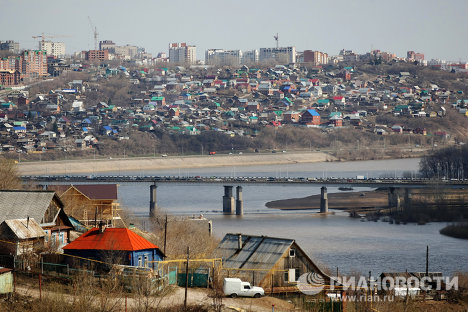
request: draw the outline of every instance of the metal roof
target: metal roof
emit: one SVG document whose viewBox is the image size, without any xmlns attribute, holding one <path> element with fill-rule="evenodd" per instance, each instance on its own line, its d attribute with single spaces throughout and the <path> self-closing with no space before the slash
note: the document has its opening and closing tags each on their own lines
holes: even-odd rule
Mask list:
<svg viewBox="0 0 468 312">
<path fill-rule="evenodd" d="M 34 238 L 44 237 L 45 233 L 42 229 L 40 225 L 32 218 L 28 218 L 30 219 L 24 218 L 26 219 L 19 219 L 5 220 L 4 222 L 11 230 L 15 234 L 17 238 L 21 240 L 25 239 Z"/>
<path fill-rule="evenodd" d="M 6 220 L 15 219 L 19 219 L 27 217 L 33 218 L 38 222 L 42 222 L 44 216 L 50 204 L 55 196 L 60 208 L 63 208 L 63 205 L 59 199 L 55 194 L 55 192 L 49 191 L 14 191 L 0 190 L 0 223 Z"/>
<path fill-rule="evenodd" d="M 273 268 L 273 267 L 281 257 L 291 246 L 295 241 L 291 239 L 276 238 L 264 236 L 258 236 L 242 235 L 242 248 L 238 250 L 238 238 L 240 234 L 227 234 L 220 243 L 215 251 L 217 255 L 223 258 L 223 266 L 226 268 L 251 269 L 258 269 L 269 270 Z M 267 270 L 263 273 L 266 274 Z"/>
</svg>

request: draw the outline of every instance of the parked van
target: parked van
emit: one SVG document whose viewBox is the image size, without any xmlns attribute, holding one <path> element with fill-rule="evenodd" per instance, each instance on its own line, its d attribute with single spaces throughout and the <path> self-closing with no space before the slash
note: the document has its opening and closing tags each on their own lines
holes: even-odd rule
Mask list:
<svg viewBox="0 0 468 312">
<path fill-rule="evenodd" d="M 258 297 L 264 296 L 264 289 L 260 287 L 255 286 L 251 286 L 249 282 L 243 282 L 238 278 L 224 278 L 223 291 L 226 296 L 230 296 L 234 298 L 238 296 L 251 297 L 260 298 Z"/>
</svg>

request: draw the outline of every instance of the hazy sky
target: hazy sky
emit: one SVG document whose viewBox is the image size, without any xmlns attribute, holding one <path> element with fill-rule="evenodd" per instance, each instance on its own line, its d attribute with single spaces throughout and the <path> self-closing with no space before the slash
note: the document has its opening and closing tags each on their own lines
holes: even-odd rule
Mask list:
<svg viewBox="0 0 468 312">
<path fill-rule="evenodd" d="M 0 40 L 12 39 L 20 42 L 21 48 L 37 48 L 37 41 L 31 37 L 42 33 L 66 36 L 52 39 L 66 43 L 67 53 L 94 48 L 94 43 L 92 31 L 88 19 L 89 15 L 99 32 L 99 40 L 112 40 L 117 44 L 130 44 L 144 47 L 150 53 L 167 52 L 169 42 L 186 42 L 197 46 L 198 58 L 203 58 L 205 49 L 211 48 L 240 49 L 246 50 L 263 47 L 272 47 L 276 44 L 272 35 L 279 33 L 280 46 L 294 45 L 300 51 L 307 49 L 319 50 L 335 56 L 343 47 L 361 53 L 376 49 L 395 53 L 399 56 L 406 56 L 406 51 L 411 50 L 424 53 L 427 59 L 438 58 L 456 61 L 468 59 L 468 0 L 319 0 L 278 1 L 274 0 L 174 0 L 170 1 L 146 0 L 0 0 Z"/>
</svg>

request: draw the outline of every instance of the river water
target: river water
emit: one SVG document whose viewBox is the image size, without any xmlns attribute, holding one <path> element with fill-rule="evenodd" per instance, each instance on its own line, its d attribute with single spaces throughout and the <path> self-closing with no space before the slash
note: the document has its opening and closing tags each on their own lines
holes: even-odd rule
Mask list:
<svg viewBox="0 0 468 312">
<path fill-rule="evenodd" d="M 223 188 L 222 184 L 158 183 L 157 196 L 158 206 L 169 213 L 176 215 L 203 215 L 213 221 L 214 235 L 221 237 L 227 233 L 242 233 L 295 239 L 311 258 L 335 272 L 336 268 L 345 273 L 361 272 L 367 275 L 370 270 L 374 276 L 382 272 L 406 271 L 425 271 L 426 245 L 430 247 L 429 270 L 450 274 L 460 271 L 468 272 L 468 241 L 439 235 L 439 230 L 447 224 L 441 223 L 396 225 L 383 222 L 362 222 L 358 219 L 349 218 L 347 213 L 336 211 L 334 215 L 318 216 L 315 211 L 283 211 L 265 208 L 265 203 L 272 200 L 303 197 L 320 193 L 320 186 L 267 184 L 232 184 L 243 186 L 244 216 L 222 216 L 222 204 Z M 371 178 L 408 175 L 416 173 L 419 165 L 419 159 L 387 160 L 347 162 L 329 162 L 304 164 L 186 169 L 128 172 L 119 171 L 104 174 L 193 176 L 274 177 L 354 177 L 358 175 L 364 175 Z M 147 219 L 149 207 L 149 183 L 122 183 L 119 187 L 119 200 L 124 209 L 140 217 L 142 221 Z M 328 193 L 340 191 L 335 187 L 328 187 Z M 358 190 L 368 190 L 371 188 L 354 188 Z"/>
</svg>

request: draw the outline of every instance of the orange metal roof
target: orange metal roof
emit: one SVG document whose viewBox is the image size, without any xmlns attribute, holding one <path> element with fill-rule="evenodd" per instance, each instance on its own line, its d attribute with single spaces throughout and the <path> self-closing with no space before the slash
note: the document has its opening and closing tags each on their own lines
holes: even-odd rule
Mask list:
<svg viewBox="0 0 468 312">
<path fill-rule="evenodd" d="M 93 228 L 79 237 L 74 241 L 62 248 L 65 250 L 105 250 L 128 251 L 133 251 L 158 248 L 158 247 L 130 230 L 125 228 L 106 228 L 101 234 L 98 228 Z"/>
</svg>

